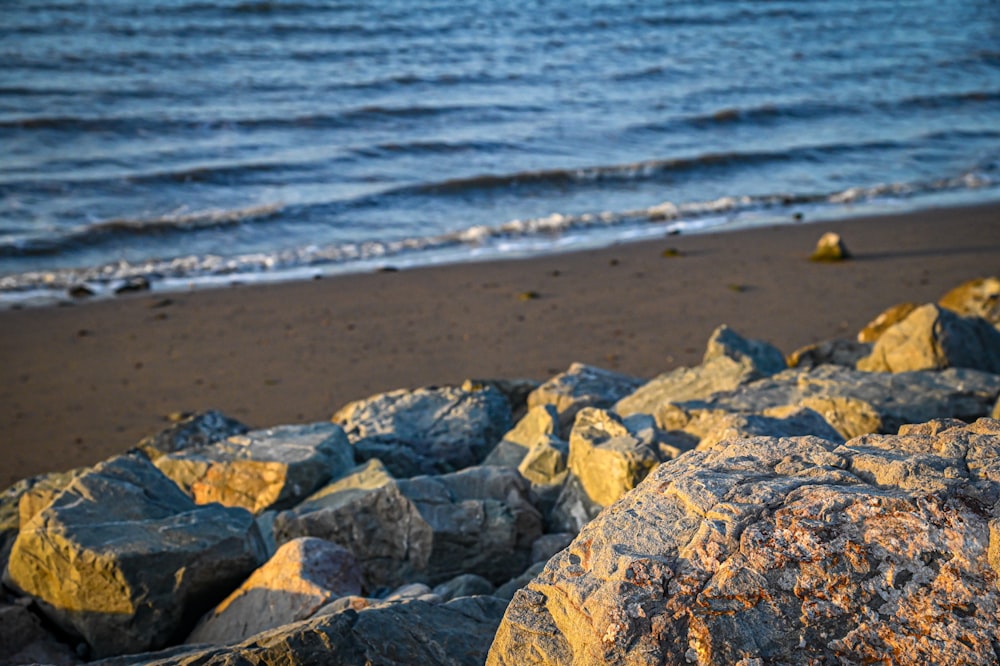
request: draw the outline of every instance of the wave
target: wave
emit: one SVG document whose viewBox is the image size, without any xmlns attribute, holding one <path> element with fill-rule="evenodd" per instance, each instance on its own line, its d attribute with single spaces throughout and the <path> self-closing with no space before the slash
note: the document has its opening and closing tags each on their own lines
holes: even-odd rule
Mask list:
<svg viewBox="0 0 1000 666">
<path fill-rule="evenodd" d="M 138 276 L 156 279 L 179 279 L 188 280 L 245 274 L 282 272 L 312 267 L 387 260 L 417 253 L 461 247 L 495 246 L 508 241 L 555 238 L 568 234 L 635 225 L 655 225 L 662 232 L 687 232 L 711 229 L 743 214 L 785 217 L 789 208 L 798 206 L 839 207 L 886 199 L 903 199 L 924 195 L 998 186 L 1000 181 L 984 173 L 968 172 L 955 177 L 903 183 L 888 183 L 856 187 L 825 193 L 776 193 L 760 195 L 730 196 L 706 201 L 666 202 L 640 209 L 571 215 L 557 213 L 527 220 L 512 220 L 496 225 L 480 225 L 441 234 L 390 241 L 372 241 L 321 246 L 310 245 L 263 253 L 250 253 L 227 257 L 216 255 L 189 256 L 140 262 L 117 261 L 90 268 L 30 272 L 0 277 L 0 293 L 43 289 L 62 290 L 77 284 L 109 285 Z M 215 211 L 164 216 L 156 221 L 116 221 L 93 226 L 88 233 L 145 233 L 161 224 L 165 229 L 232 224 L 256 217 L 267 217 L 279 213 L 282 207 L 274 204 L 231 211 Z"/>
</svg>

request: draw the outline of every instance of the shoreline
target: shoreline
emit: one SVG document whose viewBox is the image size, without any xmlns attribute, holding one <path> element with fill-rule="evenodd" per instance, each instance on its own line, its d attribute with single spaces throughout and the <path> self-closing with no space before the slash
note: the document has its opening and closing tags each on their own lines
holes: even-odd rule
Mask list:
<svg viewBox="0 0 1000 666">
<path fill-rule="evenodd" d="M 240 285 L 180 292 L 145 292 L 65 306 L 0 310 L 0 424 L 4 425 L 2 486 L 38 473 L 91 464 L 132 447 L 142 436 L 166 427 L 169 413 L 218 409 L 255 427 L 326 420 L 345 402 L 395 388 L 459 382 L 466 378 L 548 378 L 577 361 L 643 377 L 699 362 L 710 331 L 724 322 L 745 336 L 771 341 L 786 354 L 803 345 L 835 337 L 850 337 L 882 310 L 901 301 L 932 302 L 960 282 L 1000 272 L 1000 203 L 642 240 L 599 249 L 515 259 L 421 267 L 393 272 L 353 273 L 313 280 Z M 820 235 L 829 229 L 840 233 L 855 259 L 839 264 L 816 264 L 806 260 Z M 663 256 L 667 247 L 681 256 Z"/>
</svg>

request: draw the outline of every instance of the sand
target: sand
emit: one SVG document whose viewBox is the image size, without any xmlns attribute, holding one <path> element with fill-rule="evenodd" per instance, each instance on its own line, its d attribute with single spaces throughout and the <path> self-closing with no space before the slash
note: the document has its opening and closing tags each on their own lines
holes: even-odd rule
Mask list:
<svg viewBox="0 0 1000 666">
<path fill-rule="evenodd" d="M 527 259 L 342 276 L 313 281 L 123 296 L 110 300 L 0 312 L 0 487 L 33 474 L 91 464 L 129 448 L 145 435 L 166 427 L 170 413 L 217 409 L 256 427 L 324 420 L 346 402 L 385 390 L 489 377 L 545 379 L 578 361 L 644 377 L 699 361 L 710 331 L 725 322 L 743 335 L 769 340 L 787 353 L 803 345 L 835 337 L 851 337 L 883 309 L 901 301 L 930 302 L 961 281 L 1000 273 L 1000 208 L 1000 204 L 809 224 L 800 224 L 705 235 L 676 236 L 584 252 Z M 840 233 L 855 257 L 840 264 L 817 264 L 806 260 L 820 235 L 829 229 Z M 680 256 L 663 256 L 670 247 Z"/>
</svg>

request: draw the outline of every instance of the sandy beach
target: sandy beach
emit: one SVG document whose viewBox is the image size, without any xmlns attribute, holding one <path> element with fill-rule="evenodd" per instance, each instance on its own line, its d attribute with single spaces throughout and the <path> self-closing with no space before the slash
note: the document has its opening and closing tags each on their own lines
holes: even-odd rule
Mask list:
<svg viewBox="0 0 1000 666">
<path fill-rule="evenodd" d="M 37 473 L 90 464 L 131 447 L 138 439 L 165 426 L 170 413 L 218 409 L 255 427 L 326 419 L 345 402 L 389 389 L 494 377 L 544 379 L 578 361 L 644 377 L 698 361 L 713 328 L 725 322 L 743 335 L 768 340 L 784 351 L 832 337 L 851 337 L 884 308 L 902 301 L 930 302 L 964 280 L 1000 273 L 1000 204 L 702 235 L 675 236 L 592 251 L 527 259 L 343 276 L 311 281 L 171 293 L 140 293 L 107 300 L 0 312 L 0 423 L 3 427 L 0 486 Z M 821 234 L 829 230 L 840 232 L 855 259 L 839 264 L 815 264 L 806 259 Z"/>
</svg>

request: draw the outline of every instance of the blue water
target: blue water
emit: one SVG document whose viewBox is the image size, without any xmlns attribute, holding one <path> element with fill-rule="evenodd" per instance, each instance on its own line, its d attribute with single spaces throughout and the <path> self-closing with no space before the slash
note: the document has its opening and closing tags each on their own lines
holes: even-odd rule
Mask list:
<svg viewBox="0 0 1000 666">
<path fill-rule="evenodd" d="M 148 275 L 159 285 L 282 276 L 553 251 L 675 231 L 688 232 L 935 205 L 1000 200 L 1000 4 L 993 0 L 890 0 L 649 2 L 564 0 L 511 3 L 494 0 L 241 1 L 169 0 L 6 0 L 0 9 L 0 291 L 10 298 L 85 282 L 110 288 L 127 275 Z"/>
</svg>

